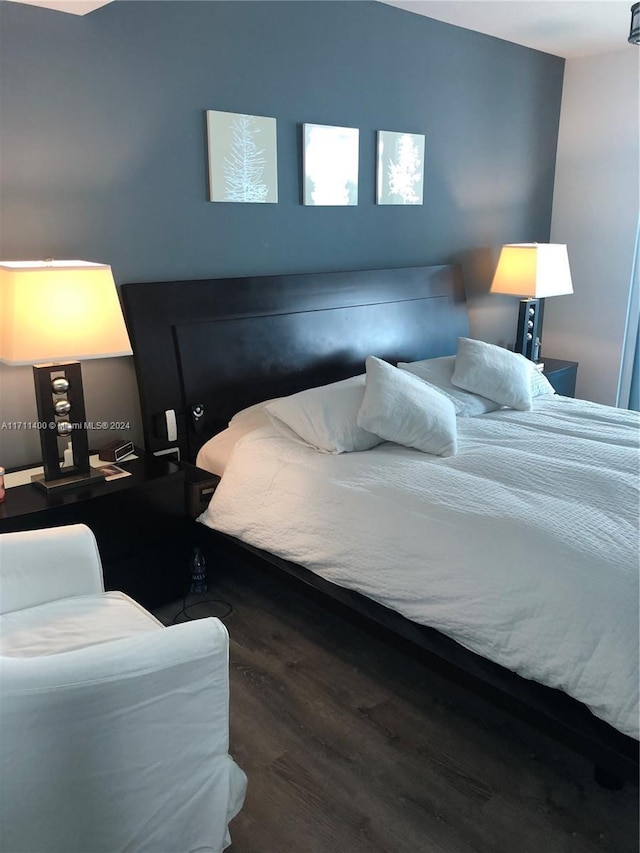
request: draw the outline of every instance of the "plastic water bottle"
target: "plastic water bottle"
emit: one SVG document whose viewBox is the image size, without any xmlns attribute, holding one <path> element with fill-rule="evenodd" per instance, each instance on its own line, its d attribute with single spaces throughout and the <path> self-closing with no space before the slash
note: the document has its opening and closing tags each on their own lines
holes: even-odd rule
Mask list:
<svg viewBox="0 0 640 853">
<path fill-rule="evenodd" d="M 207 592 L 206 568 L 206 562 L 200 548 L 196 547 L 194 550 L 191 566 L 191 581 L 190 592 L 197 594 Z"/>
</svg>

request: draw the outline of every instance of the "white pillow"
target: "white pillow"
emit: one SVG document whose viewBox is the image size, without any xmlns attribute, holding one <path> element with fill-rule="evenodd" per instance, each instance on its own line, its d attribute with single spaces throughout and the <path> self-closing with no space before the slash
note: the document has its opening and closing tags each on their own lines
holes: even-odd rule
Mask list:
<svg viewBox="0 0 640 853">
<path fill-rule="evenodd" d="M 358 425 L 386 440 L 414 448 L 433 455 L 448 456 L 455 455 L 457 448 L 456 415 L 453 403 L 425 382 L 374 357 L 367 357 L 366 362 L 366 388 L 358 416 Z"/>
<path fill-rule="evenodd" d="M 365 391 L 365 376 L 361 375 L 331 384 L 303 391 L 296 394 L 271 401 L 265 406 L 271 422 L 287 436 L 296 438 L 318 450 L 331 453 L 337 453 L 367 450 L 381 442 L 380 438 L 360 427 L 357 422 L 357 416 Z"/>
<path fill-rule="evenodd" d="M 495 345 L 472 339 L 460 337 L 458 341 L 458 349 L 452 381 L 455 386 L 474 393 L 479 394 L 504 406 L 519 410 L 530 410 L 532 406 L 532 383 L 531 362 L 523 356 Z"/>
<path fill-rule="evenodd" d="M 408 363 L 398 362 L 398 368 L 417 376 L 434 387 L 451 400 L 456 409 L 456 415 L 460 417 L 471 417 L 495 411 L 501 408 L 499 404 L 482 396 L 458 388 L 452 384 L 451 380 L 455 366 L 456 356 L 445 356 Z M 554 395 L 555 391 L 548 379 L 542 372 L 536 369 L 534 362 L 529 361 L 531 376 L 531 385 L 532 397 Z"/>
<path fill-rule="evenodd" d="M 408 363 L 398 362 L 398 368 L 418 377 L 436 389 L 454 404 L 457 416 L 464 417 L 471 417 L 494 411 L 500 408 L 498 404 L 486 398 L 455 387 L 451 381 L 455 365 L 456 356 L 445 356 Z"/>
<path fill-rule="evenodd" d="M 531 383 L 532 397 L 556 395 L 556 393 L 554 388 L 542 371 L 538 370 L 535 366 L 533 362 L 529 362 L 532 367 L 532 378 Z"/>
</svg>

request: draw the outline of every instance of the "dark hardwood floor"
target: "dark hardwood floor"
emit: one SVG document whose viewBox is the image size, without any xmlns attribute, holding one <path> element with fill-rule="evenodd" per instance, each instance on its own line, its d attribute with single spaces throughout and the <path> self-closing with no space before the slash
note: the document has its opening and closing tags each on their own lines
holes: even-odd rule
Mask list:
<svg viewBox="0 0 640 853">
<path fill-rule="evenodd" d="M 231 825 L 233 843 L 229 853 L 597 853 L 638 853 L 638 788 L 631 785 L 616 793 L 596 786 L 589 763 L 439 675 L 282 582 L 235 558 L 209 558 L 209 597 L 227 600 L 234 610 L 225 620 L 231 639 L 231 753 L 249 777 L 245 807 Z M 223 606 L 200 604 L 188 611 L 191 617 L 223 614 Z M 182 601 L 155 612 L 166 623 L 171 623 Z"/>
</svg>

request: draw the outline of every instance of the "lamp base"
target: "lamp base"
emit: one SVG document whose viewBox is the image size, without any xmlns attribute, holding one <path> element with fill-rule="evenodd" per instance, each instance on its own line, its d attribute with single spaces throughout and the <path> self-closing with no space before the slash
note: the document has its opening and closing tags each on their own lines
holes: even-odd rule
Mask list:
<svg viewBox="0 0 640 853">
<path fill-rule="evenodd" d="M 32 475 L 31 479 L 33 484 L 43 489 L 50 494 L 70 489 L 79 488 L 106 480 L 104 474 L 98 469 L 94 468 L 90 468 L 88 474 L 72 474 L 53 480 L 45 480 L 45 474 Z"/>
<path fill-rule="evenodd" d="M 534 361 L 539 358 L 542 317 L 541 300 L 537 298 L 527 298 L 520 301 L 515 352 L 523 355 L 528 359 Z"/>
</svg>

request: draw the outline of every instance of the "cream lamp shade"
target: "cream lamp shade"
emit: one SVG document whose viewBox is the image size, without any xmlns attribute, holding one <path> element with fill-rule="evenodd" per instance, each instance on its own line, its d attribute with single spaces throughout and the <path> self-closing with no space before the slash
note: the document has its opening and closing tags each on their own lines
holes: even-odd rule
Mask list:
<svg viewBox="0 0 640 853">
<path fill-rule="evenodd" d="M 108 265 L 78 260 L 32 262 L 0 262 L 0 361 L 12 366 L 73 359 L 85 359 L 131 355 L 132 351 L 111 269 Z"/>
<path fill-rule="evenodd" d="M 531 243 L 529 244 L 509 244 L 502 247 L 498 263 L 489 292 L 529 298 L 543 298 L 574 293 L 572 283 L 566 244 L 545 244 Z"/>
</svg>

